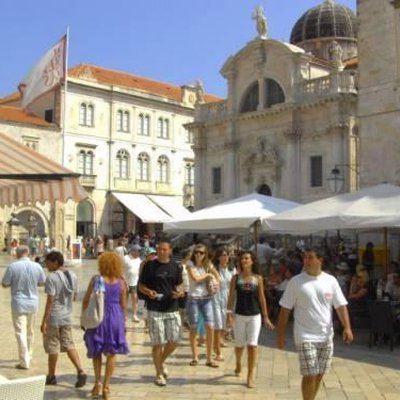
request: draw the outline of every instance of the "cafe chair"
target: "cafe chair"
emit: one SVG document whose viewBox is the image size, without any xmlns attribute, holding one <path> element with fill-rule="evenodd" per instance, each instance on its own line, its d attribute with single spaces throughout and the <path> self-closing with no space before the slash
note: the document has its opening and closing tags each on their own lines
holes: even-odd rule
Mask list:
<svg viewBox="0 0 400 400">
<path fill-rule="evenodd" d="M 390 301 L 380 300 L 370 301 L 367 303 L 369 319 L 369 345 L 370 349 L 374 344 L 380 345 L 384 341 L 388 341 L 390 345 L 390 350 L 393 351 L 395 339 L 400 332 L 400 327 L 394 316 L 393 307 Z"/>
</svg>

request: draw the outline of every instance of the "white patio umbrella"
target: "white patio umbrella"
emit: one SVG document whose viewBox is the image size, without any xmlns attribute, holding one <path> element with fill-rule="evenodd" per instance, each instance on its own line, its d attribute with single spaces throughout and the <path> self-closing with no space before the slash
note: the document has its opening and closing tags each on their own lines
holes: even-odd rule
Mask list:
<svg viewBox="0 0 400 400">
<path fill-rule="evenodd" d="M 235 234 L 242 233 L 247 233 L 249 229 L 255 222 L 292 208 L 298 206 L 298 203 L 278 198 L 263 195 L 256 193 L 251 194 L 236 198 L 214 206 L 202 209 L 193 213 L 189 217 L 182 219 L 177 219 L 164 223 L 164 230 L 169 232 L 182 233 L 198 233 L 202 232 L 207 233 L 231 233 Z"/>
<path fill-rule="evenodd" d="M 400 187 L 389 184 L 380 184 L 376 186 L 364 188 L 356 192 L 343 194 L 306 204 L 270 217 L 264 218 L 262 222 L 263 229 L 281 232 L 297 234 L 303 234 L 326 230 L 332 230 L 353 229 L 355 230 L 377 228 L 386 228 L 400 226 Z"/>
</svg>

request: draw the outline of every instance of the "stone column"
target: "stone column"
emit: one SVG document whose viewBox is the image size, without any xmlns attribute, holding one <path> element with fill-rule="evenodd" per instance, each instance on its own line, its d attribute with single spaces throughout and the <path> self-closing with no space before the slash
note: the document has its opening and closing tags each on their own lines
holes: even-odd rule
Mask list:
<svg viewBox="0 0 400 400">
<path fill-rule="evenodd" d="M 288 179 L 287 178 L 288 185 L 287 190 L 288 190 L 287 194 L 289 198 L 295 201 L 301 201 L 301 167 L 300 148 L 300 144 L 302 132 L 299 127 L 294 127 L 285 132 L 285 136 L 287 140 L 286 170 L 285 173 Z"/>
</svg>

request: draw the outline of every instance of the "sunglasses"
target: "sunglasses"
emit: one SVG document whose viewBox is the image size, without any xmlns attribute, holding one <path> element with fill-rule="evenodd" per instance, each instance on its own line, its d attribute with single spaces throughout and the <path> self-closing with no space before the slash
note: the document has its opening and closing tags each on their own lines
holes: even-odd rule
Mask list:
<svg viewBox="0 0 400 400">
<path fill-rule="evenodd" d="M 207 254 L 203 251 L 197 250 L 193 252 L 195 253 L 193 254 L 200 254 L 202 255 Z"/>
</svg>

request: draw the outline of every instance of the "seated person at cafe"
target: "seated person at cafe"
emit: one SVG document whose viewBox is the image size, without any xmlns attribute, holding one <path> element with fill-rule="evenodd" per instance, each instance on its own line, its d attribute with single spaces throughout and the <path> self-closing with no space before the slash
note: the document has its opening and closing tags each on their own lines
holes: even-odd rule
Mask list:
<svg viewBox="0 0 400 400">
<path fill-rule="evenodd" d="M 368 278 L 368 273 L 363 273 L 363 271 L 359 271 L 352 279 L 350 286 L 348 298 L 350 310 L 354 306 L 361 306 L 366 305 L 366 300 L 369 299 Z"/>
<path fill-rule="evenodd" d="M 396 301 L 400 301 L 400 271 L 398 270 L 392 274 L 392 281 L 387 284 L 386 288 L 386 292 L 390 297 L 391 300 Z"/>
</svg>

